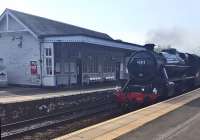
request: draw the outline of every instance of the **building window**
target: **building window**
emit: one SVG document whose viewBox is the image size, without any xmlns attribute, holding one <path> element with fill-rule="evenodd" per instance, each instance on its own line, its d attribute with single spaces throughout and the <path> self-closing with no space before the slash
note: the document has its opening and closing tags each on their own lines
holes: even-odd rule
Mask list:
<svg viewBox="0 0 200 140">
<path fill-rule="evenodd" d="M 73 62 L 65 62 L 64 65 L 64 72 L 66 73 L 70 73 L 68 72 L 72 73 L 75 73 L 76 71 L 76 64 Z"/>
<path fill-rule="evenodd" d="M 46 69 L 46 74 L 49 75 L 53 75 L 53 61 L 52 54 L 53 56 L 52 52 L 52 48 L 45 48 L 45 52 L 43 53 L 45 53 L 45 57 Z M 59 71 L 58 68 L 57 70 Z"/>
<path fill-rule="evenodd" d="M 52 71 L 52 58 L 46 58 L 46 69 L 47 75 L 52 75 L 53 74 Z"/>
<path fill-rule="evenodd" d="M 69 64 L 70 63 L 66 62 L 64 64 L 64 72 L 66 73 L 70 72 L 69 69 Z"/>
<path fill-rule="evenodd" d="M 83 73 L 87 73 L 87 61 L 85 61 L 87 60 L 83 61 L 82 68 Z"/>
<path fill-rule="evenodd" d="M 99 66 L 98 61 L 98 57 L 96 56 L 89 56 L 84 59 L 82 68 L 84 73 L 98 73 L 98 64 Z"/>
<path fill-rule="evenodd" d="M 52 56 L 52 52 L 51 48 L 45 48 L 45 52 L 46 56 Z"/>
<path fill-rule="evenodd" d="M 115 62 L 114 63 L 110 57 L 105 57 L 104 62 L 103 68 L 103 72 L 106 73 L 115 72 L 116 69 Z"/>
<path fill-rule="evenodd" d="M 70 64 L 70 72 L 74 73 L 75 71 L 76 73 L 76 64 L 72 62 Z"/>
<path fill-rule="evenodd" d="M 56 62 L 55 65 L 55 72 L 56 74 L 60 74 L 61 72 L 61 66 L 60 62 Z"/>
</svg>

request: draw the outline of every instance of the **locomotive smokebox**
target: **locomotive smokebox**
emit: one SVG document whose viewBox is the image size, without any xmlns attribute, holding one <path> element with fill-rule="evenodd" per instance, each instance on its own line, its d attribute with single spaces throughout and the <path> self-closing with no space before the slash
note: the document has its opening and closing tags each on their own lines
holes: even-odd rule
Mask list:
<svg viewBox="0 0 200 140">
<path fill-rule="evenodd" d="M 140 82 L 140 81 L 145 82 L 143 81 L 148 81 L 153 78 L 156 74 L 157 69 L 157 62 L 155 57 L 152 53 L 152 51 L 147 50 L 145 51 L 141 51 L 133 53 L 129 61 L 127 66 L 129 74 L 135 81 Z"/>
</svg>

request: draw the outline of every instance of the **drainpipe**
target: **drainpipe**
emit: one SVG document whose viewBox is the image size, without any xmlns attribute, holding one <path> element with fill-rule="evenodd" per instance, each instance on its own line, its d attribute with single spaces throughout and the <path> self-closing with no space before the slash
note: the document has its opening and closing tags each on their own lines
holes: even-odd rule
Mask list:
<svg viewBox="0 0 200 140">
<path fill-rule="evenodd" d="M 42 44 L 41 46 L 42 42 L 39 38 L 40 53 L 40 87 L 44 86 L 43 85 L 43 70 L 42 67 L 43 69 L 42 64 Z"/>
</svg>

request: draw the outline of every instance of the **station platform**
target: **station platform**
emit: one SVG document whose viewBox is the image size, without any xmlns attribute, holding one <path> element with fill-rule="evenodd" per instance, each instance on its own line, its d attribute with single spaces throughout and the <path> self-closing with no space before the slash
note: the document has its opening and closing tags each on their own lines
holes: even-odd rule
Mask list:
<svg viewBox="0 0 200 140">
<path fill-rule="evenodd" d="M 165 140 L 171 139 L 190 140 L 195 140 L 200 138 L 200 132 L 199 134 L 200 126 L 200 88 L 195 90 L 187 93 L 173 98 L 150 106 L 124 115 L 107 121 L 75 132 L 54 139 L 57 140 L 109 140 L 113 139 L 118 140 Z"/>
<path fill-rule="evenodd" d="M 110 91 L 114 90 L 117 87 L 113 86 L 99 87 L 95 88 L 83 89 L 76 90 L 62 89 L 42 88 L 35 88 L 23 87 L 19 87 L 9 86 L 11 87 L 4 88 L 0 88 L 0 104 L 16 103 L 19 102 L 30 101 L 43 99 L 59 97 L 74 95 L 83 94 L 95 93 L 96 92 Z"/>
</svg>

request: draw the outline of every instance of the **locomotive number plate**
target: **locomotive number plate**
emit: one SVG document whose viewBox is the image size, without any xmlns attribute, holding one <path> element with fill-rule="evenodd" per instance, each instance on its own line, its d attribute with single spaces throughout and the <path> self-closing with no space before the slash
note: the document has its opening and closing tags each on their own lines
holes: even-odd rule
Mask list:
<svg viewBox="0 0 200 140">
<path fill-rule="evenodd" d="M 137 60 L 136 63 L 140 65 L 145 65 L 146 63 L 146 61 L 144 60 Z"/>
</svg>

